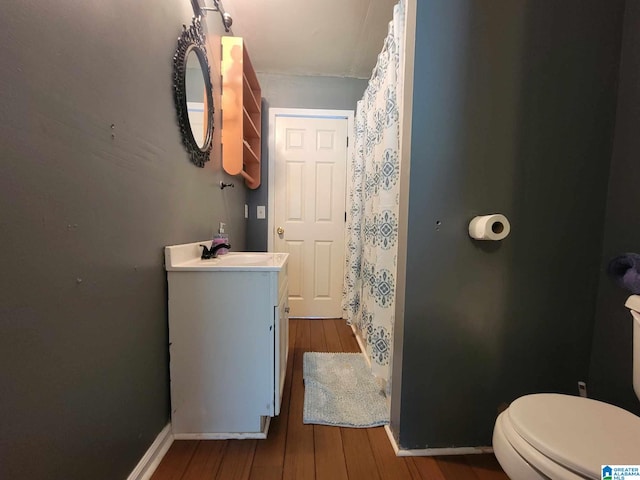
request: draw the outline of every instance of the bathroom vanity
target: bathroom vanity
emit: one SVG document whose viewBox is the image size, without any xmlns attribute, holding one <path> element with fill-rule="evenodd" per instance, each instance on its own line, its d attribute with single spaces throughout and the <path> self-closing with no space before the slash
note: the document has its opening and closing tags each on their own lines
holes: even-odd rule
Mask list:
<svg viewBox="0 0 640 480">
<path fill-rule="evenodd" d="M 280 253 L 233 252 L 212 259 L 202 260 L 200 244 L 210 245 L 211 241 L 165 247 L 165 259 L 168 281 L 168 300 L 172 430 L 176 439 L 266 438 L 270 418 L 279 414 L 283 390 L 288 352 L 288 289 L 287 266 L 288 254 Z"/>
</svg>

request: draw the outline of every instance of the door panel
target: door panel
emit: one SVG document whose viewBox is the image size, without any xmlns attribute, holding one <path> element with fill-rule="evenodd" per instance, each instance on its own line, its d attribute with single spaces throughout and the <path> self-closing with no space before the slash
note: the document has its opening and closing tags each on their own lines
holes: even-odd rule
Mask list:
<svg viewBox="0 0 640 480">
<path fill-rule="evenodd" d="M 331 295 L 331 267 L 332 269 L 331 254 L 332 247 L 333 242 L 321 241 L 315 241 L 315 259 L 314 266 L 315 270 L 314 281 L 314 299 L 330 299 Z"/>
<path fill-rule="evenodd" d="M 286 165 L 287 188 L 286 197 L 286 220 L 290 222 L 296 221 L 300 222 L 304 221 L 305 200 L 303 194 L 305 190 L 304 185 L 304 174 L 305 166 L 303 162 L 288 162 Z"/>
<path fill-rule="evenodd" d="M 334 173 L 334 165 L 329 163 L 318 163 L 316 166 L 316 180 L 315 191 L 316 195 L 315 204 L 315 218 L 316 222 L 329 222 L 333 221 L 333 188 L 335 187 L 333 183 Z"/>
<path fill-rule="evenodd" d="M 289 297 L 291 299 L 298 299 L 302 298 L 304 277 L 303 268 L 303 254 L 304 242 L 298 241 L 286 241 L 284 248 L 284 250 L 277 250 L 289 253 L 289 276 L 290 280 Z"/>
</svg>

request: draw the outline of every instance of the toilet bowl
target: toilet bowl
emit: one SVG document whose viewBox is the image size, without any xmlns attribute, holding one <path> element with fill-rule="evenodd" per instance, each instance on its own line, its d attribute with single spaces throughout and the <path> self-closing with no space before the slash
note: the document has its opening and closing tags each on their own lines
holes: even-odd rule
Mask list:
<svg viewBox="0 0 640 480">
<path fill-rule="evenodd" d="M 546 479 L 563 480 L 586 479 L 601 479 L 601 465 L 640 465 L 640 418 L 618 407 L 591 399 L 550 393 L 523 396 L 517 399 L 499 415 L 494 428 L 493 439 L 494 452 L 505 473 L 513 480 L 529 480 Z M 634 319 L 634 388 L 640 399 L 640 312 L 640 296 L 629 297 L 626 306 L 630 308 Z"/>
</svg>

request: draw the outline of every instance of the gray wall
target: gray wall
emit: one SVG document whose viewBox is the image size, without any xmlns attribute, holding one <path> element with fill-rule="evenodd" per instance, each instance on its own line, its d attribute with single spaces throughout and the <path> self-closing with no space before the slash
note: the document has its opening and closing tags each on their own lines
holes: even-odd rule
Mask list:
<svg viewBox="0 0 640 480">
<path fill-rule="evenodd" d="M 611 156 L 623 5 L 623 0 L 491 0 L 421 0 L 418 4 L 407 253 L 405 317 L 396 342 L 403 342 L 402 354 L 394 359 L 394 375 L 400 375 L 401 389 L 394 389 L 392 426 L 403 448 L 428 448 L 490 445 L 494 420 L 500 406 L 526 393 L 548 391 L 576 393 L 578 380 L 586 380 L 591 345 L 609 161 Z M 468 222 L 475 215 L 502 212 L 511 220 L 512 234 L 502 243 L 473 242 L 467 235 Z"/>
<path fill-rule="evenodd" d="M 227 177 L 220 172 L 219 128 L 213 158 L 203 170 L 191 164 L 181 143 L 172 94 L 172 58 L 182 25 L 191 21 L 192 8 L 188 0 L 99 2 L 12 0 L 3 3 L 0 18 L 0 91 L 3 99 L 0 114 L 0 224 L 2 235 L 0 254 L 0 352 L 1 378 L 0 479 L 125 479 L 169 419 L 166 276 L 163 266 L 163 246 L 210 238 L 217 220 L 227 221 L 234 247 L 244 248 L 245 226 L 243 211 L 246 190 L 238 187 L 221 192 L 216 182 Z M 213 62 L 213 79 L 220 78 Z"/>
<path fill-rule="evenodd" d="M 262 95 L 268 102 L 270 107 L 279 108 L 335 109 L 355 109 L 357 101 L 361 99 L 369 79 L 362 79 L 343 77 L 332 77 L 285 75 L 258 73 L 258 77 L 262 90 Z"/>
<path fill-rule="evenodd" d="M 625 13 L 615 137 L 609 185 L 602 260 L 589 380 L 589 395 L 620 406 L 640 415 L 640 404 L 632 388 L 632 320 L 624 304 L 629 293 L 614 285 L 604 272 L 607 263 L 612 257 L 625 252 L 640 252 L 640 226 L 638 209 L 640 205 L 640 27 L 640 0 L 627 0 Z"/>
<path fill-rule="evenodd" d="M 257 220 L 256 215 L 256 206 L 261 205 L 268 205 L 268 168 L 269 108 L 290 108 L 355 110 L 357 101 L 361 99 L 369 80 L 350 78 L 284 75 L 259 73 L 258 78 L 261 85 L 263 101 L 262 108 L 262 157 L 261 174 L 262 182 L 259 188 L 248 193 L 249 215 L 249 221 L 247 227 L 247 249 L 254 251 L 267 251 L 267 220 Z"/>
</svg>

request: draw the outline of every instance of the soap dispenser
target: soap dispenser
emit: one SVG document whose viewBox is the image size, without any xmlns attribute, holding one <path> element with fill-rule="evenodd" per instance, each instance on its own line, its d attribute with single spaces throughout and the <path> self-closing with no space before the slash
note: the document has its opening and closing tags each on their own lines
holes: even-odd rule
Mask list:
<svg viewBox="0 0 640 480">
<path fill-rule="evenodd" d="M 226 224 L 220 221 L 219 227 L 219 231 L 216 235 L 215 233 L 212 244 L 212 247 L 218 244 L 229 244 L 229 240 L 228 236 L 225 232 L 225 228 Z M 218 249 L 217 255 L 223 255 L 228 253 L 228 249 L 224 248 Z"/>
</svg>

